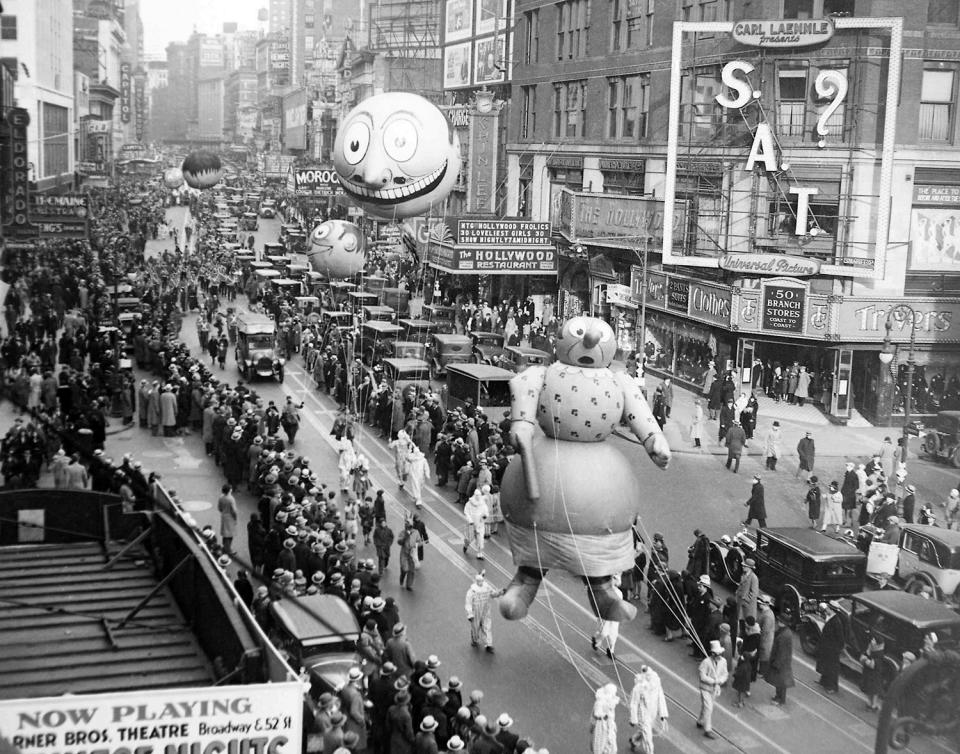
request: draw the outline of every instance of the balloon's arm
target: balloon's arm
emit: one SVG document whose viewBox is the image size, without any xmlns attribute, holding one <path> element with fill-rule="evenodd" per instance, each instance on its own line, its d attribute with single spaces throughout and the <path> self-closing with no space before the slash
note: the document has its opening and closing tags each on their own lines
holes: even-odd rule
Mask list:
<svg viewBox="0 0 960 754">
<path fill-rule="evenodd" d="M 624 406 L 622 419 L 629 427 L 631 431 L 641 442 L 654 463 L 661 468 L 666 468 L 670 461 L 671 453 L 666 439 L 637 383 L 624 372 L 616 372 L 615 377 L 623 392 Z"/>
<path fill-rule="evenodd" d="M 545 382 L 546 366 L 531 366 L 510 380 L 511 398 L 511 434 L 523 463 L 523 467 L 527 494 L 531 500 L 539 500 L 540 494 L 532 448 L 534 431 L 537 421 L 536 415 L 540 397 Z"/>
</svg>

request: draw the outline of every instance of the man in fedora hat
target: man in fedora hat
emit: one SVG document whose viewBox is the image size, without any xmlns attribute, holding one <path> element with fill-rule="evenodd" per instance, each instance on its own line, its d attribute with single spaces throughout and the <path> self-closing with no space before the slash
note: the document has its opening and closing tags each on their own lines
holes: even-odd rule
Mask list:
<svg viewBox="0 0 960 754">
<path fill-rule="evenodd" d="M 371 703 L 371 716 L 370 739 L 373 745 L 373 754 L 388 754 L 389 735 L 387 727 L 387 713 L 393 700 L 396 666 L 388 660 L 380 666 L 380 671 L 378 676 L 371 677 L 368 684 L 368 696 Z"/>
<path fill-rule="evenodd" d="M 773 641 L 768 667 L 764 675 L 765 680 L 775 688 L 773 703 L 778 706 L 783 706 L 786 702 L 787 689 L 795 685 L 792 669 L 793 645 L 793 632 L 790 626 L 794 617 L 790 610 L 784 608 L 777 617 L 777 625 Z"/>
<path fill-rule="evenodd" d="M 699 689 L 701 705 L 697 723 L 697 727 L 702 728 L 704 736 L 711 739 L 717 738 L 712 726 L 712 718 L 714 699 L 720 696 L 722 687 L 726 683 L 728 676 L 727 662 L 723 655 L 723 648 L 718 640 L 710 640 L 708 655 L 699 664 Z"/>
<path fill-rule="evenodd" d="M 504 752 L 512 752 L 516 750 L 516 746 L 519 740 L 519 736 L 511 731 L 510 728 L 514 722 L 508 713 L 502 713 L 497 720 L 499 730 L 495 737 L 502 747 Z"/>
<path fill-rule="evenodd" d="M 764 492 L 764 488 L 759 474 L 755 474 L 753 478 L 753 484 L 751 490 L 751 494 L 745 504 L 748 509 L 746 518 L 743 522 L 744 526 L 749 526 L 752 521 L 756 518 L 759 528 L 766 528 L 766 514 Z"/>
<path fill-rule="evenodd" d="M 749 557 L 744 560 L 741 578 L 735 594 L 737 605 L 737 615 L 739 627 L 738 635 L 744 635 L 744 622 L 748 616 L 757 617 L 757 601 L 759 594 L 759 581 L 755 571 L 756 564 L 754 559 Z"/>
<path fill-rule="evenodd" d="M 345 732 L 353 731 L 358 737 L 358 747 L 361 751 L 366 748 L 366 722 L 365 701 L 362 690 L 365 675 L 360 667 L 354 666 L 349 669 L 347 682 L 340 691 L 341 708 L 346 718 L 344 728 Z"/>
<path fill-rule="evenodd" d="M 438 725 L 437 720 L 431 715 L 427 715 L 421 721 L 416 736 L 413 750 L 415 754 L 437 754 L 439 750 L 435 735 Z"/>
<path fill-rule="evenodd" d="M 385 643 L 384 658 L 394 664 L 397 669 L 397 674 L 409 677 L 413 671 L 416 659 L 411 645 L 406 636 L 406 626 L 402 623 L 398 623 L 393 626 L 390 637 Z"/>
<path fill-rule="evenodd" d="M 840 659 L 846 644 L 846 626 L 840 611 L 841 605 L 835 600 L 831 600 L 826 607 L 830 614 L 821 633 L 817 651 L 817 658 L 816 669 L 820 676 L 818 682 L 828 694 L 836 694 L 839 689 L 839 676 L 841 665 Z"/>
<path fill-rule="evenodd" d="M 387 727 L 390 732 L 389 745 L 386 750 L 390 752 L 412 752 L 415 739 L 412 717 L 410 709 L 410 695 L 407 691 L 403 690 L 397 692 L 394 697 L 394 703 L 389 709 L 387 715 Z"/>
</svg>

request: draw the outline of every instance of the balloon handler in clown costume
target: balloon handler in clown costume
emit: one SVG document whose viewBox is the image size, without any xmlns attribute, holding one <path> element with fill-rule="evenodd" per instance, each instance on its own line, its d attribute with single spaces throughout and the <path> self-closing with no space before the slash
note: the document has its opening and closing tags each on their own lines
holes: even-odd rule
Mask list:
<svg viewBox="0 0 960 754">
<path fill-rule="evenodd" d="M 628 374 L 609 370 L 618 346 L 612 328 L 602 320 L 576 316 L 564 324 L 555 346 L 558 361 L 548 367 L 531 366 L 511 380 L 511 435 L 520 457 L 507 467 L 501 490 L 501 502 L 517 572 L 500 601 L 500 613 L 511 621 L 525 617 L 549 568 L 560 568 L 581 576 L 586 581 L 591 609 L 604 620 L 625 621 L 636 616 L 636 608 L 622 598 L 612 583 L 612 576 L 634 566 L 634 548 L 631 527 L 643 492 L 630 459 L 606 439 L 624 421 L 657 466 L 665 469 L 670 459 L 670 448 L 637 384 Z"/>
</svg>

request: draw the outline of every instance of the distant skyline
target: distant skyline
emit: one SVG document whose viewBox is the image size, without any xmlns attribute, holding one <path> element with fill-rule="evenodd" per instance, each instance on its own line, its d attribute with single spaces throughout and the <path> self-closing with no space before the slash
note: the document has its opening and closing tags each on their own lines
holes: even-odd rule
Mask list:
<svg viewBox="0 0 960 754">
<path fill-rule="evenodd" d="M 268 8 L 269 0 L 140 0 L 140 14 L 144 28 L 144 49 L 147 54 L 163 54 L 168 43 L 186 41 L 195 28 L 201 33 L 214 34 L 222 32 L 222 23 L 236 22 L 241 30 L 258 29 L 257 14 L 259 8 Z"/>
</svg>

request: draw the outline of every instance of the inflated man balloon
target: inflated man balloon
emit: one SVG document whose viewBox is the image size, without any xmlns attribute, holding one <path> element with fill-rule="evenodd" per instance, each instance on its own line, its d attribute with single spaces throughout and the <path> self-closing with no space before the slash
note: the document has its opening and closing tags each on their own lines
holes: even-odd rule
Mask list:
<svg viewBox="0 0 960 754">
<path fill-rule="evenodd" d="M 342 278 L 351 277 L 362 271 L 366 258 L 366 250 L 365 239 L 359 228 L 352 223 L 336 219 L 326 221 L 317 226 L 311 234 L 309 247 L 307 251 L 308 262 L 314 270 L 332 278 Z"/>
<path fill-rule="evenodd" d="M 456 183 L 461 161 L 458 137 L 442 112 L 434 105 L 419 95 L 403 92 L 389 92 L 367 98 L 349 112 L 338 130 L 334 146 L 334 163 L 342 189 L 368 213 L 376 217 L 396 220 L 423 214 L 433 205 L 443 201 Z"/>
<path fill-rule="evenodd" d="M 166 187 L 172 189 L 178 188 L 184 183 L 183 172 L 178 168 L 172 167 L 165 170 L 163 174 L 163 180 Z"/>
<path fill-rule="evenodd" d="M 530 366 L 511 380 L 511 436 L 519 454 L 507 467 L 501 487 L 501 503 L 517 573 L 500 601 L 500 612 L 508 619 L 524 618 L 548 569 L 558 567 L 585 578 L 592 610 L 603 619 L 620 621 L 633 619 L 637 610 L 623 599 L 613 585 L 612 576 L 634 567 L 633 525 L 644 492 L 634 462 L 606 439 L 625 421 L 655 463 L 665 469 L 670 459 L 670 448 L 641 392 L 639 383 L 624 372 L 614 372 L 609 368 L 618 347 L 612 328 L 602 320 L 588 317 L 575 317 L 565 323 L 556 342 L 557 362 L 549 366 Z"/>
<path fill-rule="evenodd" d="M 183 162 L 181 168 L 184 180 L 190 187 L 198 189 L 210 188 L 218 183 L 223 173 L 222 163 L 218 155 L 206 150 L 197 150 L 186 157 Z"/>
</svg>

